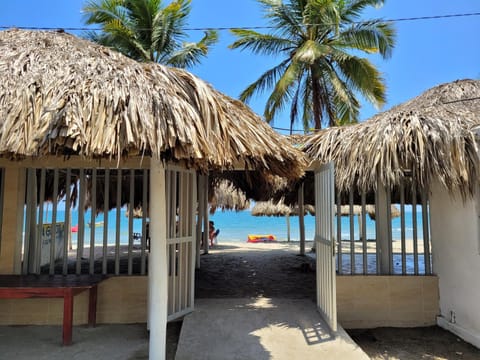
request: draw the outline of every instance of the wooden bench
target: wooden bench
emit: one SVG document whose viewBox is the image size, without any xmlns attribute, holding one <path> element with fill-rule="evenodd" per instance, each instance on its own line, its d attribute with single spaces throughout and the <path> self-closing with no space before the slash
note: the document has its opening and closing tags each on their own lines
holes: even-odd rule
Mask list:
<svg viewBox="0 0 480 360">
<path fill-rule="evenodd" d="M 97 284 L 106 277 L 94 275 L 31 275 L 0 275 L 0 298 L 9 299 L 36 298 L 64 298 L 63 327 L 63 345 L 70 345 L 72 341 L 72 334 L 73 312 L 74 296 L 86 290 L 89 290 L 89 299 L 88 322 L 89 326 L 95 326 L 96 322 Z"/>
</svg>

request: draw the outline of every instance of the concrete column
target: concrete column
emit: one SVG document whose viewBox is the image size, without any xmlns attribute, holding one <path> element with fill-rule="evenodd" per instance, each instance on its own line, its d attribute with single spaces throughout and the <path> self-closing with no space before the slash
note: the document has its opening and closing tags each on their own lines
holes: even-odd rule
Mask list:
<svg viewBox="0 0 480 360">
<path fill-rule="evenodd" d="M 24 216 L 25 189 L 26 181 L 26 172 L 24 168 L 5 168 L 4 177 L 4 192 L 3 203 L 2 218 L 0 249 L 0 274 L 21 274 L 21 260 L 22 236 Z"/>
<path fill-rule="evenodd" d="M 167 249 L 166 226 L 166 196 L 165 169 L 161 162 L 152 159 L 150 167 L 150 199 L 149 204 L 150 208 L 149 212 L 150 216 L 150 234 L 151 240 L 150 244 L 149 265 L 149 326 L 150 330 L 149 347 L 149 359 L 154 360 L 160 360 L 165 359 L 166 349 L 166 337 L 168 293 Z"/>
</svg>

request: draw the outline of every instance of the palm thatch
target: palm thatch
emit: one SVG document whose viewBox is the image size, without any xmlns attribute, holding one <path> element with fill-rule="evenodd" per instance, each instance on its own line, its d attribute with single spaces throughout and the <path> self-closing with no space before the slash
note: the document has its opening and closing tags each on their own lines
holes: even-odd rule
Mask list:
<svg viewBox="0 0 480 360">
<path fill-rule="evenodd" d="M 270 200 L 268 201 L 261 201 L 256 203 L 252 209 L 251 214 L 253 216 L 297 216 L 301 213 L 298 206 L 289 206 L 285 204 L 282 200 L 278 201 Z M 308 213 L 314 215 L 315 211 L 314 207 L 310 205 L 306 205 L 304 208 L 304 216 Z"/>
<path fill-rule="evenodd" d="M 303 174 L 301 153 L 275 132 L 244 104 L 216 91 L 209 85 L 186 71 L 155 64 L 138 63 L 114 51 L 63 32 L 30 31 L 14 29 L 0 32 L 0 152 L 0 156 L 16 160 L 47 155 L 78 155 L 88 158 L 103 158 L 118 159 L 130 156 L 144 156 L 171 161 L 182 161 L 201 171 L 228 169 L 238 165 L 269 172 L 290 178 L 298 177 Z"/>
<path fill-rule="evenodd" d="M 246 198 L 245 193 L 241 190 L 235 187 L 231 182 L 224 180 L 214 187 L 213 191 L 209 191 L 209 194 L 213 194 L 212 195 L 209 200 L 210 212 L 211 214 L 215 213 L 216 209 L 220 208 L 222 210 L 233 210 L 237 211 L 244 210 L 250 207 L 250 201 Z"/>
<path fill-rule="evenodd" d="M 299 212 L 299 207 L 286 205 L 282 200 L 279 201 L 271 200 L 267 201 L 257 202 L 253 208 L 251 214 L 254 216 L 298 216 Z M 375 205 L 366 205 L 365 210 L 366 212 L 372 220 L 376 219 Z M 340 216 L 350 216 L 350 205 L 340 205 Z M 305 205 L 304 215 L 308 213 L 314 217 L 316 213 L 314 205 Z M 391 218 L 400 217 L 400 210 L 395 206 L 391 204 Z M 362 215 L 362 207 L 359 205 L 353 205 L 352 210 L 352 215 Z M 337 208 L 335 205 L 335 211 L 337 214 Z"/>
<path fill-rule="evenodd" d="M 376 189 L 378 179 L 388 188 L 392 189 L 403 181 L 415 179 L 418 189 L 428 189 L 433 179 L 437 179 L 450 191 L 459 190 L 465 196 L 473 193 L 478 183 L 479 167 L 479 159 L 472 127 L 480 124 L 480 80 L 460 80 L 454 82 L 440 85 L 405 103 L 377 115 L 363 123 L 347 126 L 329 128 L 308 137 L 303 148 L 311 159 L 323 163 L 334 160 L 336 186 L 341 191 L 347 192 L 351 189 L 368 192 Z"/>
<path fill-rule="evenodd" d="M 275 193 L 279 190 L 293 186 L 295 186 L 296 179 L 289 180 L 286 178 L 259 171 L 244 171 L 234 170 L 236 171 L 213 172 L 211 175 L 211 180 L 209 193 L 213 193 L 215 190 L 222 182 L 227 181 L 232 184 L 234 188 L 239 190 L 244 193 L 247 199 L 252 199 L 256 201 L 267 201 L 272 198 Z"/>
</svg>

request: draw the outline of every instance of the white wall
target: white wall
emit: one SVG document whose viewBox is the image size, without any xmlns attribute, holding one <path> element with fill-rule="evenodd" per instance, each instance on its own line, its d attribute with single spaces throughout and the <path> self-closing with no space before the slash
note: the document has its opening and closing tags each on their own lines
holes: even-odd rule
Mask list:
<svg viewBox="0 0 480 360">
<path fill-rule="evenodd" d="M 480 348 L 480 281 L 479 228 L 477 195 L 464 201 L 459 194 L 453 197 L 439 184 L 435 184 L 432 189 L 430 201 L 432 251 L 433 259 L 433 268 L 439 279 L 440 315 L 437 319 L 438 325 L 448 329 L 469 342 Z M 452 320 L 452 310 L 456 319 Z"/>
</svg>

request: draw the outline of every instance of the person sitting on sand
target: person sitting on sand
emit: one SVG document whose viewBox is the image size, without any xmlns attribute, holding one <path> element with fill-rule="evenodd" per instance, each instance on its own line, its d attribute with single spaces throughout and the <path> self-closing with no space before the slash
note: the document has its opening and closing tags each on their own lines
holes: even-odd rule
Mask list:
<svg viewBox="0 0 480 360">
<path fill-rule="evenodd" d="M 209 232 L 210 246 L 214 247 L 213 246 L 217 243 L 217 237 L 220 231 L 219 229 L 215 230 L 214 223 L 213 221 L 209 221 Z"/>
</svg>

